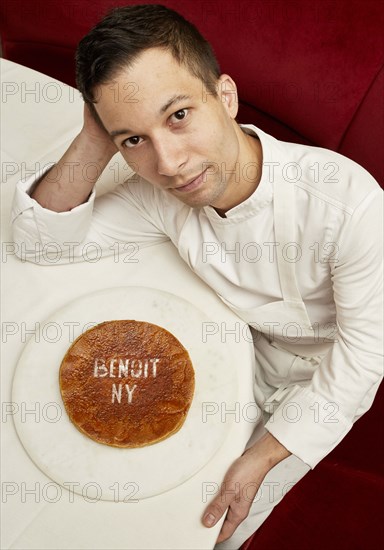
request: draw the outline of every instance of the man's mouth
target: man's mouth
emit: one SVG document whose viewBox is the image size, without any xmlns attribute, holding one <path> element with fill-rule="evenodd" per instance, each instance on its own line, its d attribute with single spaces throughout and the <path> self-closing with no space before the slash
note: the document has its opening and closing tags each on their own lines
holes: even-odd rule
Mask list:
<svg viewBox="0 0 384 550">
<path fill-rule="evenodd" d="M 187 183 L 177 187 L 173 188 L 171 190 L 179 193 L 183 193 L 192 191 L 198 188 L 205 180 L 205 176 L 208 169 L 207 167 L 205 170 L 196 177 L 189 181 Z"/>
</svg>

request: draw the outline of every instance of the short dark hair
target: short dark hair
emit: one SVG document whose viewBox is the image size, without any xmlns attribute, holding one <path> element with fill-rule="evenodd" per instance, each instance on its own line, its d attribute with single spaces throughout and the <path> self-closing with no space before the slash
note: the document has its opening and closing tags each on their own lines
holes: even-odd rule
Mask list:
<svg viewBox="0 0 384 550">
<path fill-rule="evenodd" d="M 130 66 L 142 52 L 150 48 L 162 48 L 169 51 L 177 61 L 203 82 L 207 90 L 213 95 L 217 95 L 216 85 L 220 74 L 220 68 L 211 46 L 200 33 L 195 26 L 178 13 L 164 6 L 155 4 L 146 4 L 121 7 L 114 9 L 91 30 L 79 43 L 76 54 L 76 74 L 77 86 L 83 97 L 84 101 L 92 106 L 97 101 L 94 93 L 96 86 L 107 83 L 121 70 Z"/>
</svg>

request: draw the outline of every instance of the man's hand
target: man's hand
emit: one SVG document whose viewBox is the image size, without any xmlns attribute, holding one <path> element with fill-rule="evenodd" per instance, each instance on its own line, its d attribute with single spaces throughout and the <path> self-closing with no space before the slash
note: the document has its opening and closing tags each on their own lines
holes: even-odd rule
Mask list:
<svg viewBox="0 0 384 550">
<path fill-rule="evenodd" d="M 101 122 L 96 120 L 97 114 L 95 116 L 91 111 L 89 105 L 85 103 L 84 106 L 83 123 L 83 127 L 80 134 L 82 136 L 96 147 L 102 152 L 106 151 L 108 156 L 112 157 L 118 150 L 116 146 L 107 132 L 104 128 Z"/>
<path fill-rule="evenodd" d="M 67 150 L 57 164 L 53 166 L 35 186 L 31 196 L 42 206 L 53 211 L 60 212 L 68 211 L 86 201 L 102 172 L 118 149 L 105 129 L 98 123 L 85 103 L 84 108 L 84 120 L 82 129 L 72 142 Z"/>
<path fill-rule="evenodd" d="M 291 453 L 268 432 L 231 465 L 221 486 L 220 491 L 207 508 L 204 515 L 203 522 L 206 527 L 213 527 L 228 509 L 227 514 L 216 543 L 222 542 L 232 536 L 239 524 L 248 516 L 249 510 L 257 492 L 266 474 L 280 461 L 288 457 Z"/>
</svg>

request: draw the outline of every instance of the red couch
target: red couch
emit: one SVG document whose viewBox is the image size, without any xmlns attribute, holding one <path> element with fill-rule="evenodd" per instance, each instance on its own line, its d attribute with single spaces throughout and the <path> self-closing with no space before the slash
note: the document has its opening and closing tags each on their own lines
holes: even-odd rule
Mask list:
<svg viewBox="0 0 384 550">
<path fill-rule="evenodd" d="M 213 45 L 220 62 L 222 71 L 230 74 L 238 84 L 240 95 L 239 122 L 253 123 L 282 140 L 312 144 L 336 150 L 361 164 L 373 174 L 380 183 L 384 184 L 383 146 L 384 128 L 384 53 L 383 49 L 384 5 L 380 0 L 201 0 L 162 0 L 163 4 L 175 8 L 197 25 Z M 384 388 L 382 387 L 371 410 L 363 417 L 335 450 L 329 455 L 290 492 L 254 536 L 243 545 L 244 550 L 305 549 L 369 549 L 384 541 L 383 523 L 379 512 L 384 503 L 383 464 L 383 422 Z M 3 57 L 36 69 L 70 84 L 74 84 L 74 50 L 79 39 L 110 7 L 136 3 L 128 0 L 33 0 L 3 0 L 0 8 Z"/>
</svg>

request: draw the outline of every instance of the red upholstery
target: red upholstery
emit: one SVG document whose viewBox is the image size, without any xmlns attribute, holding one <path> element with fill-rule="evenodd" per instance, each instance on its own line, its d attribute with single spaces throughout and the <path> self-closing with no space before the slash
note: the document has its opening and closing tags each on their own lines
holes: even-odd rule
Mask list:
<svg viewBox="0 0 384 550">
<path fill-rule="evenodd" d="M 163 4 L 175 8 L 196 24 L 213 45 L 223 71 L 229 73 L 238 84 L 240 95 L 239 122 L 254 123 L 280 139 L 317 145 L 338 151 L 360 163 L 384 185 L 383 141 L 384 133 L 384 54 L 383 50 L 384 4 L 378 0 L 163 0 Z M 381 388 L 373 407 L 356 425 L 339 446 L 296 486 L 290 492 L 258 531 L 244 546 L 247 550 L 294 549 L 322 550 L 326 548 L 342 550 L 374 548 L 383 537 L 383 524 L 379 516 L 380 504 L 384 505 L 383 468 L 383 422 L 384 388 Z M 2 46 L 4 57 L 36 69 L 70 84 L 74 84 L 74 50 L 79 38 L 112 6 L 139 3 L 127 0 L 53 0 L 4 0 L 0 5 Z"/>
<path fill-rule="evenodd" d="M 313 144 L 339 151 L 363 165 L 383 184 L 384 180 L 384 165 L 382 161 L 382 139 L 384 132 L 383 99 L 383 58 L 382 31 L 384 27 L 383 4 L 378 0 L 163 0 L 163 4 L 174 7 L 196 24 L 212 43 L 224 72 L 229 73 L 239 85 L 241 104 L 239 122 L 252 122 L 281 139 Z M 3 0 L 0 13 L 2 17 L 1 31 L 3 56 L 74 85 L 74 70 L 73 55 L 76 44 L 83 34 L 112 6 L 136 3 L 131 0 L 49 0 Z"/>
</svg>

